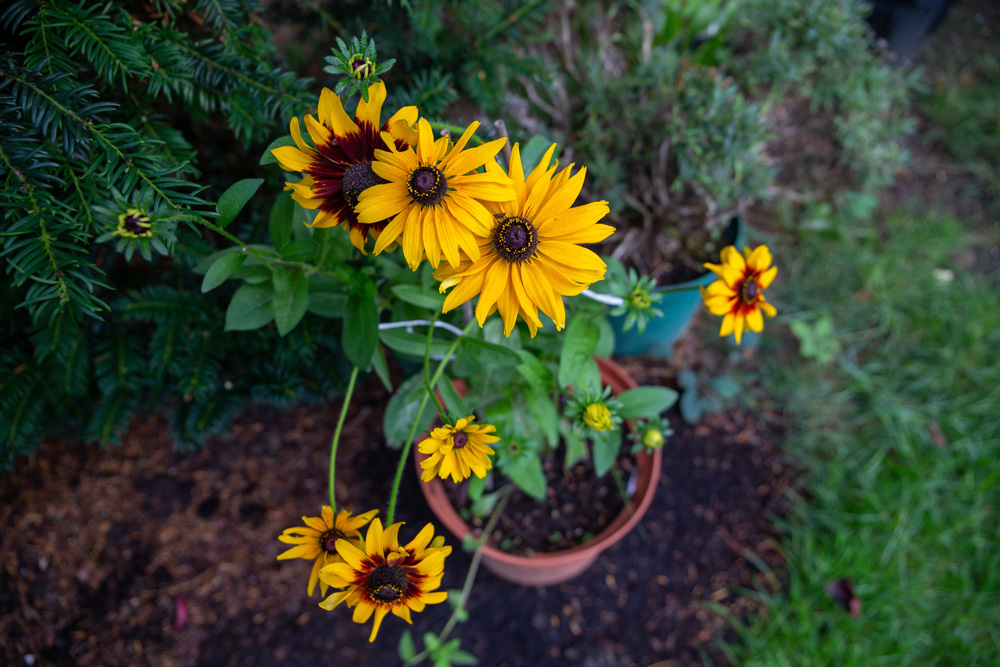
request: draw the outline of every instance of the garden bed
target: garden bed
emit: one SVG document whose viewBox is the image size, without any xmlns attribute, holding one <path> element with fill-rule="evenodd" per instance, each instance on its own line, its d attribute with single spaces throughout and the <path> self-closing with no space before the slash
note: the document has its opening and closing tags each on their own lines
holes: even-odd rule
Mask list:
<svg viewBox="0 0 1000 667">
<path fill-rule="evenodd" d="M 321 407 L 299 406 L 277 415 L 259 408 L 243 413 L 232 432 L 198 453 L 173 452 L 161 415 L 132 425 L 119 449 L 103 450 L 67 441 L 50 442 L 1 480 L 4 581 L 0 587 L 0 631 L 4 664 L 23 664 L 29 654 L 40 664 L 123 665 L 157 664 L 310 665 L 323 663 L 392 664 L 403 624 L 390 618 L 374 644 L 367 643 L 368 630 L 351 622 L 347 611 L 323 612 L 305 593 L 309 565 L 303 561 L 277 562 L 279 531 L 316 512 L 325 497 L 328 448 L 338 405 Z M 481 570 L 470 600 L 470 619 L 455 630 L 466 649 L 496 665 L 578 664 L 611 665 L 677 660 L 681 664 L 698 663 L 701 649 L 722 660 L 711 640 L 727 634 L 727 623 L 705 607 L 712 600 L 743 616 L 751 603 L 738 595 L 738 588 L 768 584 L 751 559 L 780 563 L 770 517 L 789 482 L 775 447 L 749 415 L 735 409 L 692 427 L 675 421 L 654 503 L 639 527 L 581 577 L 561 586 L 543 589 L 514 587 Z M 395 463 L 380 437 L 385 392 L 374 382 L 368 382 L 356 398 L 345 428 L 338 465 L 338 500 L 359 511 L 385 505 Z M 406 539 L 432 518 L 408 470 L 398 510 Z M 446 567 L 444 588 L 459 588 L 470 558 L 453 539 L 455 550 Z M 441 628 L 450 610 L 444 604 L 415 616 L 415 634 Z M 657 367 L 637 360 L 628 368 L 642 380 L 657 384 Z"/>
</svg>

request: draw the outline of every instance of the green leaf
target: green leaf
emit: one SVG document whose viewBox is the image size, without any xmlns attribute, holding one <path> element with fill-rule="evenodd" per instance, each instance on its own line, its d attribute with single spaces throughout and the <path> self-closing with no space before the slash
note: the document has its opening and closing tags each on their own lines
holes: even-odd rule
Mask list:
<svg viewBox="0 0 1000 667">
<path fill-rule="evenodd" d="M 217 208 L 219 215 L 216 223 L 223 228 L 233 221 L 246 204 L 256 192 L 265 179 L 244 179 L 234 184 L 221 195 Z"/>
<path fill-rule="evenodd" d="M 484 365 L 515 366 L 522 363 L 522 359 L 515 351 L 500 345 L 476 338 L 464 336 L 459 346 L 461 352 L 467 354 L 479 363 Z"/>
<path fill-rule="evenodd" d="M 590 356 L 582 365 L 574 383 L 577 389 L 583 391 L 600 391 L 602 387 L 602 382 L 600 376 L 600 371 L 594 358 Z"/>
<path fill-rule="evenodd" d="M 457 419 L 463 418 L 471 414 L 469 409 L 465 402 L 455 389 L 450 379 L 443 373 L 438 381 L 437 388 L 443 398 L 446 409 Z"/>
<path fill-rule="evenodd" d="M 400 353 L 423 358 L 425 354 L 427 338 L 425 334 L 412 333 L 399 328 L 379 331 L 378 336 L 388 347 Z M 435 355 L 442 355 L 446 353 L 451 344 L 441 340 L 433 339 L 430 348 L 430 354 Z"/>
<path fill-rule="evenodd" d="M 276 283 L 273 304 L 276 325 L 280 336 L 284 337 L 288 333 L 299 323 L 305 314 L 309 304 L 308 279 L 302 272 L 297 270 L 291 273 L 280 289 Z"/>
<path fill-rule="evenodd" d="M 209 268 L 204 277 L 201 289 L 202 293 L 208 292 L 221 284 L 238 268 L 247 260 L 247 254 L 241 252 L 221 255 Z"/>
<path fill-rule="evenodd" d="M 294 240 L 287 243 L 281 247 L 280 252 L 283 260 L 291 262 L 308 262 L 315 256 L 319 248 L 319 244 L 312 240 Z"/>
<path fill-rule="evenodd" d="M 424 308 L 428 308 L 435 311 L 441 311 L 445 300 L 445 296 L 431 291 L 424 290 L 416 285 L 397 285 L 391 288 L 392 293 L 403 301 Z"/>
<path fill-rule="evenodd" d="M 616 398 L 622 405 L 620 413 L 623 418 L 630 420 L 655 417 L 673 405 L 677 401 L 678 393 L 674 390 L 666 387 L 646 386 L 628 390 L 620 394 Z"/>
<path fill-rule="evenodd" d="M 523 447 L 515 453 L 511 453 L 507 460 L 504 472 L 515 484 L 520 489 L 537 500 L 545 499 L 546 483 L 541 461 L 537 452 L 531 451 Z"/>
<path fill-rule="evenodd" d="M 517 365 L 516 369 L 525 380 L 534 392 L 538 394 L 543 394 L 553 387 L 553 382 L 554 378 L 550 369 L 533 354 L 525 349 L 516 351 L 523 363 Z"/>
<path fill-rule="evenodd" d="M 274 291 L 271 284 L 257 285 L 244 284 L 237 289 L 228 305 L 225 321 L 225 331 L 259 329 L 274 319 L 274 313 L 272 303 L 274 296 Z"/>
<path fill-rule="evenodd" d="M 348 295 L 339 293 L 318 291 L 309 291 L 308 312 L 312 313 L 321 317 L 334 319 L 343 317 L 346 311 L 348 300 Z"/>
<path fill-rule="evenodd" d="M 418 418 L 418 411 L 426 392 L 422 370 L 399 385 L 396 391 L 390 398 L 386 406 L 383 429 L 386 442 L 390 447 L 398 449 L 403 446 L 413 424 Z M 424 431 L 432 424 L 436 415 L 429 397 L 420 414 L 416 433 L 418 437 Z"/>
<path fill-rule="evenodd" d="M 293 138 L 289 135 L 285 135 L 276 139 L 270 143 L 260 159 L 259 164 L 262 165 L 277 163 L 277 158 L 275 158 L 271 151 L 277 148 L 296 145 Z"/>
<path fill-rule="evenodd" d="M 371 366 L 373 355 L 379 339 L 378 324 L 378 311 L 375 297 L 376 287 L 374 282 L 365 282 L 360 292 L 349 296 L 344 322 L 342 337 L 342 347 L 352 364 L 366 372 Z"/>
<path fill-rule="evenodd" d="M 680 399 L 679 406 L 682 418 L 689 424 L 694 424 L 699 422 L 702 416 L 703 410 L 698 392 L 694 387 L 683 392 Z"/>
<path fill-rule="evenodd" d="M 392 385 L 385 355 L 382 346 L 376 344 L 375 354 L 373 358 L 373 362 L 374 370 L 387 391 L 392 391 Z"/>
<path fill-rule="evenodd" d="M 276 199 L 271 211 L 269 219 L 269 233 L 272 245 L 276 248 L 281 248 L 291 240 L 291 231 L 295 204 L 289 193 L 284 193 Z"/>
<path fill-rule="evenodd" d="M 593 442 L 592 454 L 595 471 L 598 476 L 602 476 L 608 472 L 617 460 L 622 444 L 622 433 L 620 429 L 601 432 L 593 432 L 591 438 Z"/>
<path fill-rule="evenodd" d="M 587 360 L 591 359 L 600 335 L 598 327 L 585 315 L 581 313 L 576 315 L 570 322 L 566 330 L 562 353 L 559 364 L 558 377 L 559 383 L 562 388 L 566 388 L 573 384 L 579 372 Z"/>
<path fill-rule="evenodd" d="M 547 391 L 539 393 L 532 390 L 527 393 L 526 401 L 527 407 L 542 431 L 550 447 L 554 448 L 558 446 L 559 440 L 559 414 L 554 404 L 549 398 Z"/>
<path fill-rule="evenodd" d="M 587 450 L 586 443 L 579 432 L 578 432 L 567 422 L 560 422 L 560 431 L 566 450 L 564 460 L 564 468 L 568 468 L 587 455 Z"/>
<path fill-rule="evenodd" d="M 608 358 L 613 354 L 615 345 L 615 335 L 614 328 L 607 319 L 606 317 L 599 317 L 594 320 L 600 332 L 600 336 L 594 351 L 594 355 L 602 358 Z"/>
<path fill-rule="evenodd" d="M 400 660 L 404 662 L 413 658 L 417 653 L 412 635 L 409 630 L 405 630 L 399 640 L 398 653 Z"/>
</svg>

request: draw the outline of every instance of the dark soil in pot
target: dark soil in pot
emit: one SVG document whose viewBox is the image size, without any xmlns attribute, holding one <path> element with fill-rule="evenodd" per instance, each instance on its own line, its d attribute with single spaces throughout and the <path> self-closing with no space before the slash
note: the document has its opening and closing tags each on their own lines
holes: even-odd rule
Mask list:
<svg viewBox="0 0 1000 667">
<path fill-rule="evenodd" d="M 611 470 L 602 477 L 597 477 L 590 459 L 583 459 L 568 469 L 563 468 L 564 446 L 560 445 L 554 455 L 542 459 L 547 488 L 546 498 L 541 501 L 516 488 L 513 492 L 489 541 L 492 546 L 512 554 L 527 555 L 532 553 L 560 551 L 584 543 L 595 536 L 616 518 L 625 507 L 625 499 L 616 479 L 620 480 L 624 489 L 636 467 L 635 457 L 627 451 L 630 443 L 624 442 L 622 455 Z M 469 502 L 466 482 L 458 486 L 448 485 L 449 498 L 472 528 L 482 529 L 489 517 L 474 517 L 469 511 Z"/>
</svg>

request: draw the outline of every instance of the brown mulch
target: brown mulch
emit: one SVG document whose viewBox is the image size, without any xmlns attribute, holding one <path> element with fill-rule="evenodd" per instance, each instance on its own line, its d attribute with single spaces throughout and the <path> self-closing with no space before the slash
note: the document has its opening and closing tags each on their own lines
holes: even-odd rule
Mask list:
<svg viewBox="0 0 1000 667">
<path fill-rule="evenodd" d="M 326 612 L 305 595 L 309 563 L 275 560 L 284 546 L 275 539 L 283 528 L 298 524 L 301 514 L 317 515 L 326 494 L 328 447 L 339 403 L 320 408 L 300 406 L 277 414 L 254 408 L 243 414 L 230 434 L 198 453 L 182 454 L 171 449 L 162 415 L 131 426 L 120 448 L 105 450 L 68 441 L 51 441 L 0 480 L 0 563 L 0 657 L 4 664 L 151 665 L 396 664 L 395 649 L 404 625 L 390 616 L 374 644 L 367 643 L 368 628 L 355 625 L 344 610 Z M 735 408 L 692 427 L 675 422 L 654 504 L 637 530 L 602 556 L 586 574 L 567 584 L 543 589 L 514 587 L 481 570 L 470 600 L 470 619 L 456 630 L 465 647 L 491 665 L 550 665 L 698 664 L 701 650 L 721 661 L 712 639 L 733 634 L 725 620 L 705 607 L 711 600 L 742 616 L 752 604 L 738 590 L 773 584 L 773 574 L 760 572 L 750 560 L 781 563 L 770 520 L 788 482 L 776 448 L 752 417 Z M 385 391 L 371 380 L 362 387 L 347 422 L 338 463 L 338 500 L 358 511 L 385 506 L 397 454 L 386 449 L 380 434 Z M 404 539 L 431 519 L 413 473 L 405 477 L 397 518 L 406 521 Z M 455 551 L 447 564 L 444 588 L 460 589 L 470 558 L 449 534 Z M 444 603 L 415 616 L 414 636 L 442 627 L 451 609 Z M 669 380 L 662 361 L 632 360 L 626 368 L 650 384 Z"/>
</svg>

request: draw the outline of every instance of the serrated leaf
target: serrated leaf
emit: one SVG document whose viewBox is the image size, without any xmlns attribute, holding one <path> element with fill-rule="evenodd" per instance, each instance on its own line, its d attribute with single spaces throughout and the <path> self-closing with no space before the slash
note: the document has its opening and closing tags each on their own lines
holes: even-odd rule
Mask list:
<svg viewBox="0 0 1000 667">
<path fill-rule="evenodd" d="M 243 284 L 234 294 L 228 306 L 225 321 L 225 331 L 242 331 L 259 329 L 274 319 L 274 312 L 272 305 L 274 291 L 271 284 L 257 285 Z"/>
<path fill-rule="evenodd" d="M 259 164 L 262 165 L 277 163 L 277 158 L 274 157 L 272 150 L 282 147 L 292 146 L 296 145 L 293 139 L 290 135 L 285 135 L 287 136 L 280 137 L 271 142 L 260 159 Z"/>
<path fill-rule="evenodd" d="M 221 195 L 217 208 L 219 215 L 216 222 L 221 227 L 225 227 L 232 222 L 263 183 L 265 179 L 244 179 L 234 184 Z"/>
<path fill-rule="evenodd" d="M 558 380 L 561 387 L 566 388 L 572 385 L 586 361 L 592 359 L 594 349 L 600 337 L 600 332 L 597 326 L 584 314 L 580 313 L 573 317 L 566 329 L 562 354 L 560 358 L 558 374 Z"/>
<path fill-rule="evenodd" d="M 209 268 L 204 277 L 201 289 L 202 293 L 207 292 L 222 284 L 238 268 L 247 260 L 247 253 L 238 252 L 221 255 Z"/>
<path fill-rule="evenodd" d="M 675 390 L 665 387 L 645 386 L 634 389 L 630 389 L 620 394 L 616 398 L 622 405 L 620 413 L 623 418 L 630 420 L 655 417 L 670 407 L 677 401 L 678 394 Z"/>
</svg>

